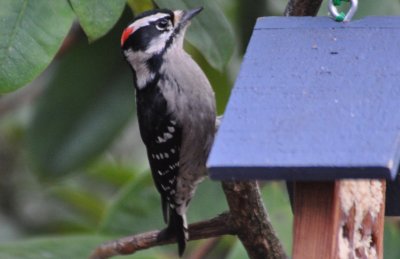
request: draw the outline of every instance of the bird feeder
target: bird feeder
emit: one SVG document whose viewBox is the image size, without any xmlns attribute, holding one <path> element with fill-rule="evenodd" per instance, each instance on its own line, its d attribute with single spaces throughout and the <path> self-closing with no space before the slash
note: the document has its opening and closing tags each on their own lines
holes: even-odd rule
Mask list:
<svg viewBox="0 0 400 259">
<path fill-rule="evenodd" d="M 258 19 L 208 161 L 210 177 L 216 180 L 284 180 L 293 182 L 294 235 L 293 258 L 346 258 L 351 253 L 358 253 L 371 258 L 382 258 L 383 222 L 386 196 L 386 215 L 400 215 L 400 186 L 397 174 L 400 158 L 400 17 L 370 17 L 347 23 L 339 23 L 328 17 L 267 17 Z M 358 242 L 369 242 L 368 247 L 357 247 Z"/>
</svg>

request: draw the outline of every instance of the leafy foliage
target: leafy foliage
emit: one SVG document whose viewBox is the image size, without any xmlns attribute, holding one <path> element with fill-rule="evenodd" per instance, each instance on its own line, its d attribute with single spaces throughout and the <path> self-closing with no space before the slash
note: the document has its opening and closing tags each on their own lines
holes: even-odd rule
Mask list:
<svg viewBox="0 0 400 259">
<path fill-rule="evenodd" d="M 68 32 L 76 15 L 82 27 L 91 42 L 106 34 L 114 25 L 120 17 L 125 6 L 126 0 L 109 1 L 105 0 L 71 0 L 70 4 L 65 0 L 48 1 L 40 0 L 36 1 L 20 0 L 7 0 L 2 2 L 0 13 L 0 33 L 4 36 L 0 38 L 0 61 L 2 65 L 0 72 L 0 93 L 12 91 L 22 86 L 37 77 L 48 65 L 56 54 Z M 209 63 L 220 70 L 225 66 L 233 52 L 233 35 L 229 24 L 219 7 L 212 1 L 203 1 L 199 3 L 191 1 L 171 1 L 161 0 L 157 3 L 168 8 L 180 8 L 185 9 L 203 4 L 206 9 L 203 15 L 193 22 L 193 29 L 189 32 L 188 41 L 201 50 Z M 131 6 L 139 7 L 144 4 L 132 4 L 138 1 L 130 1 Z"/>
<path fill-rule="evenodd" d="M 18 88 L 32 80 L 47 67 L 61 45 L 70 28 L 74 18 L 74 14 L 69 7 L 67 1 L 61 0 L 52 1 L 40 0 L 35 1 L 23 0 L 5 0 L 1 2 L 0 11 L 0 62 L 1 66 L 0 75 L 0 94 L 12 91 Z"/>
<path fill-rule="evenodd" d="M 104 150 L 121 130 L 132 114 L 134 99 L 133 90 L 130 84 L 131 78 L 130 72 L 122 59 L 118 46 L 119 33 L 127 21 L 119 24 L 115 30 L 102 39 L 90 45 L 81 42 L 78 46 L 71 50 L 59 65 L 59 69 L 40 99 L 29 130 L 28 141 L 33 162 L 39 172 L 47 174 L 58 175 L 64 174 L 84 165 Z"/>
<path fill-rule="evenodd" d="M 121 15 L 125 5 L 125 0 L 115 0 L 111 1 L 107 0 L 70 0 L 72 7 L 76 14 L 79 20 L 80 24 L 91 42 L 101 37 L 108 32 L 117 21 Z"/>
</svg>

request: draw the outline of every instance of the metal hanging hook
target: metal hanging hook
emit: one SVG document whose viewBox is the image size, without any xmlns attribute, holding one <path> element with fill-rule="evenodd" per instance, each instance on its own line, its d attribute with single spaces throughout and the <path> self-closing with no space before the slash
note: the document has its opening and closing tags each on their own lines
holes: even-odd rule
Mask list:
<svg viewBox="0 0 400 259">
<path fill-rule="evenodd" d="M 352 18 L 356 12 L 358 7 L 358 0 L 329 0 L 328 6 L 330 14 L 334 17 L 336 21 L 340 21 L 347 22 L 351 21 Z M 340 12 L 337 10 L 337 6 L 340 6 L 341 2 L 350 2 L 351 4 L 351 6 L 349 10 L 346 15 L 344 12 Z"/>
</svg>

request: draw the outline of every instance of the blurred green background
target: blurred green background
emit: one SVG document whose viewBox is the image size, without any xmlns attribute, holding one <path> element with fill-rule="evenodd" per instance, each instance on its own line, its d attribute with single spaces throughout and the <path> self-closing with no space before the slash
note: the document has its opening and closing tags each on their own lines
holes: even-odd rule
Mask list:
<svg viewBox="0 0 400 259">
<path fill-rule="evenodd" d="M 94 247 L 104 241 L 131 234 L 163 227 L 159 197 L 152 183 L 143 145 L 140 139 L 134 107 L 134 90 L 131 73 L 120 52 L 119 43 L 121 33 L 135 14 L 153 7 L 152 1 L 143 0 L 87 0 L 53 1 L 1 0 L 0 5 L 0 93 L 0 151 L 0 258 L 86 258 Z M 157 0 L 157 5 L 171 9 L 204 6 L 205 10 L 192 24 L 185 47 L 205 71 L 215 89 L 219 114 L 223 112 L 240 66 L 256 17 L 282 14 L 286 4 L 284 0 L 198 0 Z M 292 215 L 284 184 L 280 182 L 268 182 L 263 185 L 262 194 L 272 222 L 289 255 L 291 250 Z M 188 218 L 192 222 L 212 217 L 226 210 L 227 206 L 219 183 L 206 180 L 199 188 L 190 206 Z M 240 243 L 233 237 L 224 237 L 219 239 L 190 242 L 185 258 L 245 258 L 246 254 Z M 400 0 L 362 0 L 356 19 L 368 15 L 400 15 Z M 400 221 L 396 218 L 387 218 L 385 229 L 385 258 L 400 258 Z M 170 245 L 139 252 L 125 258 L 176 258 L 176 245 Z M 327 15 L 326 2 L 318 15 Z"/>
</svg>

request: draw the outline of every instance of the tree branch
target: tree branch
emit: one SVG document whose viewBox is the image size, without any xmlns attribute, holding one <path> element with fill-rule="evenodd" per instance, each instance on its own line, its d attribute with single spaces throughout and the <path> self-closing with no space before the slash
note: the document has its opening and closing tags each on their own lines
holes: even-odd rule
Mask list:
<svg viewBox="0 0 400 259">
<path fill-rule="evenodd" d="M 244 246 L 250 258 L 254 259 L 263 258 L 276 259 L 287 258 L 282 246 L 274 231 L 269 219 L 261 197 L 259 187 L 256 181 L 242 182 L 223 182 L 222 186 L 226 196 L 230 210 L 233 227 L 237 230 L 238 237 Z"/>
<path fill-rule="evenodd" d="M 177 242 L 175 236 L 166 235 L 165 229 L 163 230 L 158 230 L 142 233 L 137 235 L 129 236 L 103 244 L 95 249 L 91 254 L 90 259 L 103 259 L 111 257 L 111 256 L 132 254 L 140 250 L 146 249 L 151 247 L 169 244 Z M 195 240 L 202 239 L 224 235 L 234 235 L 236 231 L 232 224 L 230 213 L 226 212 L 214 218 L 189 225 L 189 240 Z"/>
<path fill-rule="evenodd" d="M 286 16 L 316 16 L 320 7 L 322 0 L 289 0 L 289 1 L 284 12 L 285 17 Z"/>
</svg>

